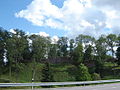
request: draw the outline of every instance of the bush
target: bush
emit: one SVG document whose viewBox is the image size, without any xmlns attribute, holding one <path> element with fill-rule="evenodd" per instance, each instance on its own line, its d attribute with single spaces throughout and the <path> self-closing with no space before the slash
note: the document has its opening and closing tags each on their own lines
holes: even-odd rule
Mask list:
<svg viewBox="0 0 120 90">
<path fill-rule="evenodd" d="M 85 81 L 92 80 L 91 76 L 88 71 L 88 69 L 84 64 L 80 64 L 78 67 L 76 78 L 77 81 Z"/>
<path fill-rule="evenodd" d="M 101 80 L 101 78 L 99 74 L 97 73 L 93 73 L 92 76 L 92 80 Z"/>
<path fill-rule="evenodd" d="M 64 71 L 62 72 L 55 72 L 54 75 L 54 80 L 58 82 L 73 81 L 75 81 L 75 77 L 69 74 L 68 72 Z"/>
<path fill-rule="evenodd" d="M 11 80 L 7 79 L 0 78 L 0 83 L 8 83 L 13 82 Z"/>
</svg>

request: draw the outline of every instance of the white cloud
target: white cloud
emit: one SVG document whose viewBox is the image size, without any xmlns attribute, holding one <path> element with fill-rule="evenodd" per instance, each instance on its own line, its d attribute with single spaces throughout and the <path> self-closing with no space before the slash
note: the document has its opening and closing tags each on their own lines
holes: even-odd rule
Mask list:
<svg viewBox="0 0 120 90">
<path fill-rule="evenodd" d="M 48 34 L 44 32 L 39 32 L 39 35 L 45 37 L 49 37 L 49 34 Z"/>
<path fill-rule="evenodd" d="M 62 14 L 60 12 L 59 8 L 58 8 L 55 6 L 51 4 L 50 0 L 33 0 L 31 4 L 27 6 L 27 9 L 26 10 L 22 10 L 18 13 L 15 14 L 16 17 L 19 17 L 24 18 L 36 25 L 41 26 L 43 26 L 45 24 L 46 20 L 46 18 L 61 18 L 62 16 Z"/>
<path fill-rule="evenodd" d="M 44 27 L 48 26 L 52 28 L 65 30 L 68 31 L 67 35 L 72 37 L 72 36 L 74 37 L 79 34 L 86 34 L 94 36 L 98 36 L 102 34 L 104 34 L 120 32 L 120 24 L 119 26 L 120 20 L 120 14 L 118 10 L 120 10 L 120 0 L 65 0 L 62 8 L 58 8 L 57 6 L 53 5 L 52 4 L 50 0 L 33 0 L 30 5 L 28 5 L 26 9 L 19 12 L 15 14 L 16 16 L 17 17 L 24 18 L 31 22 L 32 22 L 32 24 L 40 26 L 44 26 Z M 106 29 L 107 27 L 107 31 Z"/>
<path fill-rule="evenodd" d="M 29 35 L 34 35 L 32 34 L 36 35 L 39 35 L 43 37 L 49 37 L 50 35 L 48 33 L 44 32 L 41 32 L 37 33 L 29 33 Z"/>
<path fill-rule="evenodd" d="M 93 0 L 93 2 L 92 3 L 97 6 L 100 7 L 107 7 L 120 10 L 120 0 Z"/>
<path fill-rule="evenodd" d="M 95 7 L 96 5 L 96 8 L 99 8 L 104 14 L 105 12 L 106 17 L 106 21 L 105 24 L 106 22 L 106 27 L 110 28 L 112 30 L 108 33 L 112 33 L 119 34 L 120 32 L 120 23 L 119 25 L 120 21 L 120 11 L 119 13 L 120 7 L 120 0 L 93 0 L 93 2 L 92 2 Z"/>
<path fill-rule="evenodd" d="M 13 30 L 15 29 L 10 29 L 10 32 L 14 34 L 15 34 L 17 33 Z"/>
<path fill-rule="evenodd" d="M 52 44 L 56 44 L 59 39 L 58 36 L 54 36 L 51 38 Z"/>
</svg>

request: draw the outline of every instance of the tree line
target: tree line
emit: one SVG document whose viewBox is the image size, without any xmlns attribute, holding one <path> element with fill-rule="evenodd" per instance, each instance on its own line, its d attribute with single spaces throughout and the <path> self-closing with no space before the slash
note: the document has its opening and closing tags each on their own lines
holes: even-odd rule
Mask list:
<svg viewBox="0 0 120 90">
<path fill-rule="evenodd" d="M 102 78 L 104 67 L 104 63 L 107 62 L 111 62 L 117 64 L 119 67 L 120 63 L 120 35 L 111 34 L 107 35 L 102 35 L 98 38 L 97 38 L 87 35 L 80 34 L 80 35 L 73 39 L 69 39 L 68 37 L 59 37 L 59 39 L 57 42 L 53 42 L 51 39 L 51 37 L 45 37 L 38 35 L 33 34 L 29 35 L 28 35 L 23 31 L 18 29 L 14 29 L 14 33 L 10 32 L 9 31 L 2 28 L 0 28 L 0 75 L 5 74 L 3 73 L 9 72 L 9 77 L 12 77 L 12 72 L 19 72 L 20 67 L 19 67 L 21 63 L 24 64 L 28 64 L 32 62 L 33 64 L 33 79 L 35 76 L 36 71 L 35 73 L 36 66 L 37 64 L 42 62 L 42 60 L 55 59 L 61 58 L 61 57 L 65 58 L 69 58 L 70 65 L 71 64 L 75 66 L 75 68 L 70 69 L 71 73 L 72 71 L 77 71 L 76 78 L 76 80 L 90 80 L 90 74 L 93 74 L 98 73 Z M 43 81 L 52 81 L 48 79 L 53 77 L 51 76 L 53 75 L 48 75 L 52 72 L 50 72 L 50 67 L 49 63 L 51 62 L 45 62 L 45 66 L 46 66 L 43 70 L 43 78 L 44 76 Z M 17 74 L 16 77 L 17 79 Z"/>
</svg>

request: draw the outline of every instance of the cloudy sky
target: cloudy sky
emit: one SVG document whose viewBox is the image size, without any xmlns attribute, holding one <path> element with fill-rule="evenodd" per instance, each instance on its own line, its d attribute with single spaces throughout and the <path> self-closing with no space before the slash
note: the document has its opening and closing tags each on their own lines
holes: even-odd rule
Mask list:
<svg viewBox="0 0 120 90">
<path fill-rule="evenodd" d="M 120 32 L 120 0 L 1 0 L 0 3 L 0 26 L 6 28 L 4 29 L 18 28 L 30 33 L 39 33 L 52 36 L 58 35 L 56 36 L 65 36 L 74 37 L 78 35 L 79 34 L 84 34 L 91 35 L 96 37 L 101 35 L 102 34 L 107 34 L 112 33 L 119 34 Z"/>
</svg>

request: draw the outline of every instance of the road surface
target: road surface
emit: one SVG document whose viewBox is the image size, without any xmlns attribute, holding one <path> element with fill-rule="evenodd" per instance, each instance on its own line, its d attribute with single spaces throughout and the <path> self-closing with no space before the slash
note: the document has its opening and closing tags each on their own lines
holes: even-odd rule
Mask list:
<svg viewBox="0 0 120 90">
<path fill-rule="evenodd" d="M 120 90 L 120 83 L 116 83 L 112 84 L 106 84 L 96 85 L 86 86 L 72 87 L 68 87 L 54 88 L 48 88 L 44 89 L 46 88 L 34 89 L 35 90 Z M 11 90 L 32 90 L 30 89 L 8 89 Z M 8 90 L 7 88 L 6 90 Z"/>
</svg>

